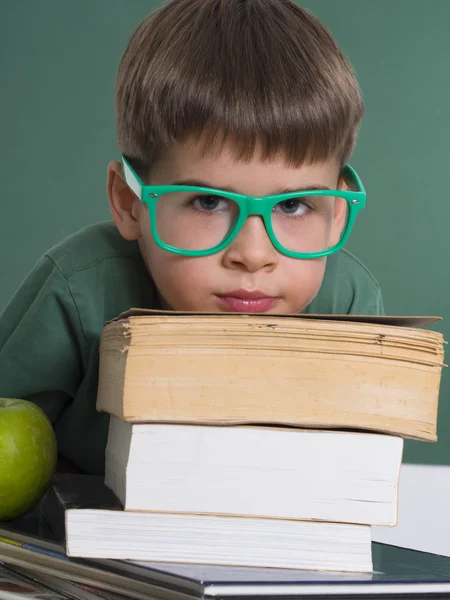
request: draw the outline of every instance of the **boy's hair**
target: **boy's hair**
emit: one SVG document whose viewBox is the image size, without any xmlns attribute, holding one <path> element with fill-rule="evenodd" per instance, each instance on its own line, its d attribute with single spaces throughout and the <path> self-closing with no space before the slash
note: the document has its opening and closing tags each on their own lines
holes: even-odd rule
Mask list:
<svg viewBox="0 0 450 600">
<path fill-rule="evenodd" d="M 224 142 L 231 141 L 239 160 L 250 160 L 257 146 L 262 148 L 264 160 L 280 154 L 293 166 L 334 158 L 343 166 L 352 152 L 363 110 L 360 90 L 351 66 L 324 25 L 315 17 L 289 0 L 171 0 L 145 19 L 134 33 L 122 58 L 118 73 L 116 96 L 118 139 L 120 150 L 144 177 L 164 147 L 191 137 L 204 140 L 204 152 L 221 148 Z"/>
</svg>

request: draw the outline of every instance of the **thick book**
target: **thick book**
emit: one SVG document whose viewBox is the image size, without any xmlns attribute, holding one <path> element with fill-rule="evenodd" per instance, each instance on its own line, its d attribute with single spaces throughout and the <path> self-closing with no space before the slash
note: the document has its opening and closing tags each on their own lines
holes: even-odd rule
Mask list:
<svg viewBox="0 0 450 600">
<path fill-rule="evenodd" d="M 335 598 L 341 600 L 345 598 L 390 598 L 450 598 L 450 558 L 373 543 L 373 573 L 353 573 L 312 571 L 166 563 L 135 562 L 116 560 L 88 560 L 69 558 L 64 554 L 57 554 L 61 549 L 59 545 L 38 537 L 0 528 L 0 537 L 5 536 L 11 537 L 17 545 L 10 545 L 0 541 L 0 560 L 15 568 L 20 567 L 33 572 L 39 577 L 44 574 L 116 592 L 137 600 L 159 599 L 164 600 L 213 600 L 219 598 L 233 600 L 248 598 L 252 600 L 269 600 L 275 598 Z M 42 528 L 36 523 L 36 532 Z"/>
<path fill-rule="evenodd" d="M 372 433 L 303 430 L 295 428 L 197 426 L 193 425 L 131 424 L 112 415 L 110 422 L 105 465 L 105 482 L 115 493 L 126 510 L 244 516 L 271 518 L 312 520 L 394 526 L 397 521 L 397 493 L 403 446 L 403 438 Z"/>
<path fill-rule="evenodd" d="M 57 531 L 64 519 L 65 547 L 68 556 L 88 558 L 121 559 L 145 561 L 314 570 L 368 572 L 372 571 L 370 526 L 336 523 L 186 514 L 124 512 L 106 485 L 86 483 L 74 476 L 64 479 L 56 479 L 47 495 L 43 508 L 45 518 Z"/>
<path fill-rule="evenodd" d="M 439 389 L 443 362 L 443 338 L 441 333 L 419 328 L 434 318 L 355 317 L 290 315 L 205 314 L 134 310 L 105 325 L 101 338 L 97 408 L 132 422 L 149 422 L 229 425 L 234 424 L 277 424 L 329 429 L 349 428 L 383 432 L 430 441 L 436 440 L 436 425 Z"/>
</svg>

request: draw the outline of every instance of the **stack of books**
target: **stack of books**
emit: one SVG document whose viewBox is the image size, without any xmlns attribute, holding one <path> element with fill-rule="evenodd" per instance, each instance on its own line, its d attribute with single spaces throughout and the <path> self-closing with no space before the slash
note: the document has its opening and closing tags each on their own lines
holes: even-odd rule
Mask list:
<svg viewBox="0 0 450 600">
<path fill-rule="evenodd" d="M 433 319 L 378 317 L 290 316 L 221 314 L 216 315 L 133 310 L 105 325 L 101 342 L 97 408 L 111 414 L 106 460 L 106 474 L 97 489 L 71 490 L 62 484 L 53 486 L 53 500 L 65 510 L 66 551 L 69 556 L 261 567 L 370 572 L 372 568 L 371 525 L 395 526 L 397 518 L 397 495 L 404 437 L 435 441 L 438 397 L 443 359 L 443 335 L 421 328 Z"/>
</svg>

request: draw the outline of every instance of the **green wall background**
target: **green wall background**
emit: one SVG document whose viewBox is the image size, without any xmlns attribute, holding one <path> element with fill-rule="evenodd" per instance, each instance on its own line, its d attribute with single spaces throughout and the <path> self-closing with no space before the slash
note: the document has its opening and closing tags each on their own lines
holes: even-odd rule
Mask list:
<svg viewBox="0 0 450 600">
<path fill-rule="evenodd" d="M 159 3 L 152 0 L 40 0 L 18 0 L 0 3 L 0 206 L 0 311 L 45 249 L 87 224 L 109 218 L 105 189 L 107 161 L 119 157 L 115 140 L 113 95 L 115 74 L 122 52 L 134 28 Z M 450 0 L 306 0 L 302 3 L 324 21 L 330 28 L 356 69 L 366 101 L 366 116 L 353 162 L 368 188 L 368 205 L 352 235 L 350 247 L 369 267 L 382 284 L 387 314 L 437 314 L 447 319 L 437 327 L 450 340 L 450 242 L 449 238 L 450 106 Z M 407 442 L 405 460 L 411 462 L 450 464 L 450 373 L 444 372 L 440 401 L 438 444 Z"/>
</svg>

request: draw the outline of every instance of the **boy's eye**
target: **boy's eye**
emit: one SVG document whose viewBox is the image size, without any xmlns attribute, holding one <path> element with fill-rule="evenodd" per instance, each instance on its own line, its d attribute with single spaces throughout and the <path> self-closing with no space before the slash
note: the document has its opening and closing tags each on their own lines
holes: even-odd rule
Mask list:
<svg viewBox="0 0 450 600">
<path fill-rule="evenodd" d="M 206 195 L 204 196 L 200 196 L 194 199 L 193 199 L 192 203 L 194 207 L 200 210 L 211 212 L 217 210 L 222 210 L 226 209 L 228 204 L 227 200 L 219 196 L 211 195 Z"/>
<path fill-rule="evenodd" d="M 309 208 L 303 201 L 293 198 L 295 199 L 290 199 L 280 202 L 274 206 L 273 211 L 276 212 L 280 212 L 286 215 L 301 216 L 305 215 L 308 212 Z"/>
</svg>

